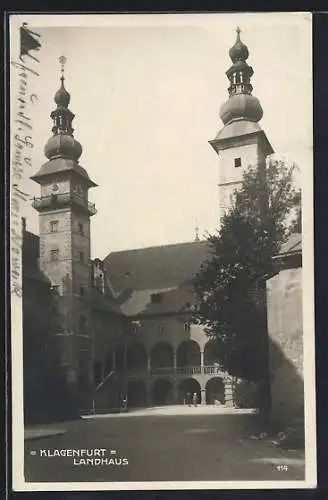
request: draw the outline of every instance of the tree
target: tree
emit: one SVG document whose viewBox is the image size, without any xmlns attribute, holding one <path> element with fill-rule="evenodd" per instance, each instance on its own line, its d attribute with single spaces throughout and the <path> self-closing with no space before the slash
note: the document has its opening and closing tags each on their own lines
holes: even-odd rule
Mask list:
<svg viewBox="0 0 328 500">
<path fill-rule="evenodd" d="M 253 381 L 262 381 L 268 374 L 268 358 L 267 347 L 264 282 L 265 277 L 273 273 L 273 255 L 277 253 L 290 233 L 293 222 L 291 219 L 295 205 L 300 201 L 300 193 L 293 186 L 293 167 L 289 168 L 283 161 L 271 161 L 266 168 L 264 176 L 262 168 L 249 168 L 244 174 L 241 189 L 234 194 L 234 201 L 231 209 L 223 218 L 220 230 L 214 235 L 209 235 L 208 239 L 211 251 L 211 258 L 202 265 L 194 280 L 194 289 L 198 300 L 193 319 L 196 323 L 203 325 L 208 336 L 218 340 L 220 357 L 219 361 L 224 369 L 233 376 Z"/>
</svg>

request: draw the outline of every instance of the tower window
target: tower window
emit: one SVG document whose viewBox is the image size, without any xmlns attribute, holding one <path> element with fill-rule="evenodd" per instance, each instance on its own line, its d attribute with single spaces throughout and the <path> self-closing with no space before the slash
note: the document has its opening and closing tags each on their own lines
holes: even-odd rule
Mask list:
<svg viewBox="0 0 328 500">
<path fill-rule="evenodd" d="M 79 261 L 82 262 L 84 261 L 84 252 L 80 251 L 79 250 L 78 255 Z"/>
<path fill-rule="evenodd" d="M 132 334 L 135 335 L 138 333 L 138 325 L 136 324 L 132 324 Z"/>
<path fill-rule="evenodd" d="M 190 331 L 190 324 L 189 322 L 185 322 L 184 325 L 184 331 L 187 333 L 191 332 Z"/>
<path fill-rule="evenodd" d="M 51 260 L 53 261 L 57 261 L 59 257 L 59 251 L 58 249 L 55 249 L 51 250 Z"/>
<path fill-rule="evenodd" d="M 84 228 L 83 223 L 80 223 L 78 224 L 79 232 L 81 235 L 84 235 Z"/>
<path fill-rule="evenodd" d="M 58 232 L 58 221 L 50 221 L 50 231 L 53 232 Z"/>
<path fill-rule="evenodd" d="M 236 168 L 241 167 L 242 164 L 240 156 L 239 158 L 235 158 L 234 161 L 234 165 Z"/>
</svg>

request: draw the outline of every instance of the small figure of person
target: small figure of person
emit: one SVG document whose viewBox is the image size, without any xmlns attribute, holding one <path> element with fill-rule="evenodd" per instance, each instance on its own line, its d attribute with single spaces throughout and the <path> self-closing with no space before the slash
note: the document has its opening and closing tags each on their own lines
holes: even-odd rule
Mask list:
<svg viewBox="0 0 328 500">
<path fill-rule="evenodd" d="M 198 400 L 197 395 L 197 393 L 195 393 L 197 392 L 193 393 L 192 400 L 194 406 L 197 407 L 197 398 Z"/>
<path fill-rule="evenodd" d="M 191 406 L 191 394 L 192 393 L 188 392 L 186 394 L 186 405 L 187 403 L 190 408 Z"/>
<path fill-rule="evenodd" d="M 122 405 L 122 409 L 125 410 L 126 410 L 127 406 L 127 397 L 125 397 L 127 396 L 123 397 L 121 405 Z"/>
</svg>

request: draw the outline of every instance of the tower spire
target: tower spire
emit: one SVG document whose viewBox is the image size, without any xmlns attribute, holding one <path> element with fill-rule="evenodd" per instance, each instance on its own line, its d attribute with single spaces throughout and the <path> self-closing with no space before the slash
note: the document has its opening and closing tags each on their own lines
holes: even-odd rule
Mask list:
<svg viewBox="0 0 328 500">
<path fill-rule="evenodd" d="M 229 97 L 228 101 L 223 105 L 220 111 L 220 116 L 224 124 L 228 124 L 232 121 L 240 119 L 256 122 L 262 119 L 263 113 L 262 108 L 257 98 L 251 95 L 253 88 L 251 82 L 251 78 L 253 75 L 253 68 L 246 62 L 249 56 L 248 47 L 242 42 L 240 37 L 241 29 L 237 26 L 236 31 L 237 34 L 235 43 L 229 51 L 229 55 L 233 64 L 226 72 L 230 84 L 228 89 Z"/>
<path fill-rule="evenodd" d="M 60 79 L 61 79 L 62 83 L 63 83 L 65 78 L 64 77 L 64 67 L 67 61 L 67 58 L 63 55 L 59 57 L 59 61 L 61 65 L 61 71 L 62 75 Z"/>
<path fill-rule="evenodd" d="M 53 121 L 53 125 L 52 129 L 53 135 L 46 144 L 45 149 L 45 154 L 48 159 L 59 157 L 69 158 L 77 161 L 82 153 L 82 147 L 80 143 L 74 139 L 73 134 L 74 130 L 72 126 L 72 122 L 75 116 L 68 107 L 70 102 L 70 94 L 66 89 L 64 83 L 65 79 L 64 72 L 67 59 L 63 54 L 59 58 L 61 76 L 60 77 L 60 89 L 55 93 L 54 100 L 56 104 L 56 109 L 51 112 L 50 116 Z"/>
</svg>

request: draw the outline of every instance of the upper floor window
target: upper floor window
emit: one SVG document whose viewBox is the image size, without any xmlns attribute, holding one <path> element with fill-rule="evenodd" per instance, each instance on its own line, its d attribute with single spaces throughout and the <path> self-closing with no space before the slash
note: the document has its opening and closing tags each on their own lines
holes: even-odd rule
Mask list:
<svg viewBox="0 0 328 500">
<path fill-rule="evenodd" d="M 132 334 L 135 335 L 137 334 L 138 330 L 138 325 L 136 324 L 132 324 Z"/>
<path fill-rule="evenodd" d="M 84 262 L 84 252 L 82 251 L 78 251 L 78 257 L 80 262 Z"/>
<path fill-rule="evenodd" d="M 235 158 L 234 161 L 234 165 L 236 168 L 241 167 L 242 164 L 240 156 L 239 158 Z"/>
<path fill-rule="evenodd" d="M 163 333 L 164 331 L 164 324 L 159 324 L 157 330 L 158 328 L 158 333 Z"/>
<path fill-rule="evenodd" d="M 50 231 L 53 232 L 58 232 L 58 221 L 56 220 L 52 221 L 50 221 Z"/>
<path fill-rule="evenodd" d="M 83 223 L 79 222 L 78 226 L 79 234 L 84 235 L 84 227 Z"/>
<path fill-rule="evenodd" d="M 151 303 L 154 304 L 162 302 L 162 298 L 163 298 L 162 294 L 158 293 L 153 293 L 153 295 L 152 293 L 150 297 L 151 299 Z"/>
<path fill-rule="evenodd" d="M 51 260 L 53 261 L 57 261 L 59 257 L 59 251 L 58 249 L 55 249 L 51 250 Z"/>
</svg>

